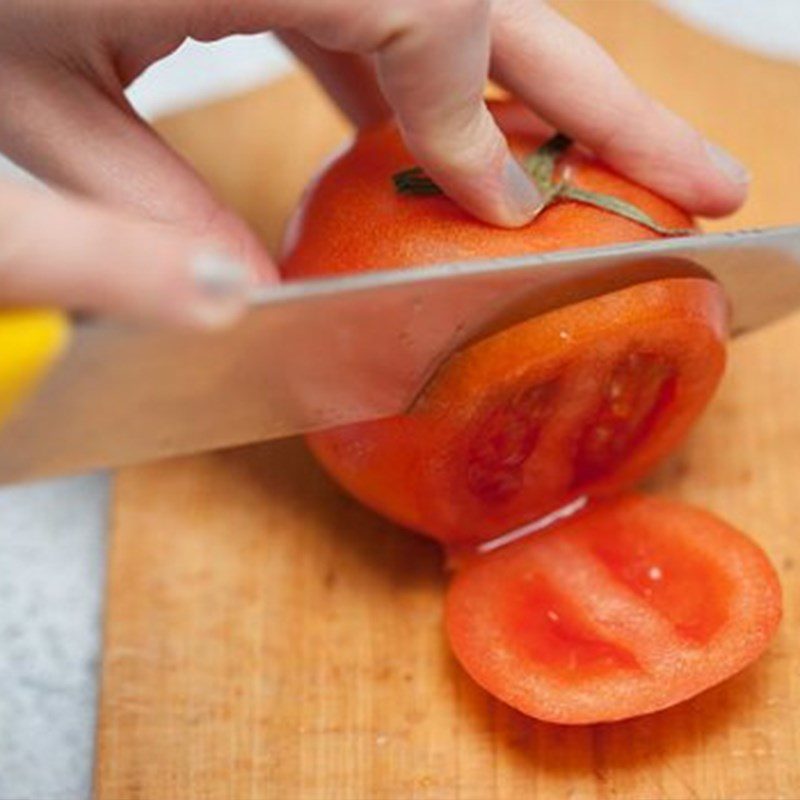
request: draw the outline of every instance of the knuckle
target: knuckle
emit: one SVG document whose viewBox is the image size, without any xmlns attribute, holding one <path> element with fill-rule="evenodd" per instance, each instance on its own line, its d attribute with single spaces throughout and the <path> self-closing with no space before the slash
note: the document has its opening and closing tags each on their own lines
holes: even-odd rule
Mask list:
<svg viewBox="0 0 800 800">
<path fill-rule="evenodd" d="M 472 26 L 484 23 L 489 19 L 492 4 L 490 0 L 438 0 L 434 4 L 427 0 L 410 0 L 407 4 L 407 11 L 412 15 L 412 19 L 419 25 L 429 26 L 457 22 L 459 26 L 466 25 Z"/>
<path fill-rule="evenodd" d="M 626 103 L 615 108 L 613 104 L 609 104 L 603 116 L 595 122 L 594 128 L 586 138 L 590 138 L 592 148 L 600 158 L 618 155 L 637 155 L 642 146 L 631 125 L 631 120 L 650 119 L 654 110 L 652 101 L 642 92 L 637 91 L 634 96 L 626 98 Z"/>
<path fill-rule="evenodd" d="M 405 0 L 401 3 L 376 3 L 372 0 L 340 0 L 329 5 L 326 11 L 311 24 L 301 27 L 323 46 L 359 52 L 370 52 L 380 50 L 405 37 L 455 24 L 461 29 L 488 24 L 493 0 Z"/>
<path fill-rule="evenodd" d="M 438 15 L 442 17 L 453 18 L 453 17 L 462 18 L 466 16 L 473 19 L 487 16 L 492 5 L 490 0 L 437 0 L 434 7 Z M 426 10 L 426 16 L 431 14 L 431 4 L 422 2 L 421 6 Z"/>
<path fill-rule="evenodd" d="M 471 108 L 468 113 L 453 114 L 447 124 L 443 124 L 434 132 L 423 135 L 419 132 L 409 133 L 409 144 L 419 157 L 437 165 L 439 169 L 455 176 L 468 175 L 495 169 L 504 159 L 506 151 L 505 140 L 497 129 L 489 113 L 484 108 L 477 114 Z"/>
<path fill-rule="evenodd" d="M 358 48 L 362 34 L 360 22 L 363 12 L 364 3 L 360 0 L 329 0 L 328 4 L 316 6 L 311 5 L 302 12 L 295 15 L 283 27 L 289 30 L 295 30 L 307 36 L 321 46 L 333 49 L 349 50 Z"/>
<path fill-rule="evenodd" d="M 388 13 L 384 8 L 380 13 L 380 22 L 382 26 L 384 40 L 394 40 L 405 34 L 412 34 L 422 31 L 438 30 L 445 26 L 457 25 L 458 29 L 468 29 L 488 25 L 492 4 L 491 0 L 437 0 L 433 3 L 428 0 L 405 0 L 400 7 L 393 7 Z"/>
</svg>

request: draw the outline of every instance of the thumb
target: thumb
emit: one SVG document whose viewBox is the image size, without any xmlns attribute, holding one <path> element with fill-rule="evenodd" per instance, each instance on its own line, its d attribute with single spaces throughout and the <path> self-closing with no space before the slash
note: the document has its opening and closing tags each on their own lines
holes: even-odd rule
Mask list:
<svg viewBox="0 0 800 800">
<path fill-rule="evenodd" d="M 159 137 L 130 107 L 120 87 L 103 90 L 82 75 L 58 66 L 37 67 L 21 65 L 16 81 L 27 100 L 15 107 L 15 113 L 0 116 L 0 138 L 7 153 L 20 164 L 48 182 L 160 222 L 168 223 L 199 237 L 217 240 L 236 258 L 246 263 L 257 276 L 275 275 L 275 268 L 255 233 L 240 217 L 222 203 L 192 167 Z"/>
<path fill-rule="evenodd" d="M 247 289 L 256 280 L 252 269 L 210 241 L 175 228 L 95 206 L 83 200 L 62 197 L 27 187 L 0 183 L 0 306 L 14 305 L 58 307 L 196 327 L 216 328 L 234 321 L 245 309 Z"/>
</svg>

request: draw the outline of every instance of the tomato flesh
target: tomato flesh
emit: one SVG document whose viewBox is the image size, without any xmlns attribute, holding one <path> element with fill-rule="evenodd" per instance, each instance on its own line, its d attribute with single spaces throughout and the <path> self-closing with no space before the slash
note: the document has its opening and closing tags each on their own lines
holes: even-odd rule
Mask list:
<svg viewBox="0 0 800 800">
<path fill-rule="evenodd" d="M 429 531 L 448 542 L 478 541 L 495 537 L 555 510 L 580 495 L 607 496 L 633 483 L 676 445 L 708 401 L 722 373 L 725 359 L 720 288 L 702 279 L 674 279 L 636 286 L 531 320 L 475 345 L 464 361 L 481 361 L 489 390 L 460 398 L 456 382 L 461 363 L 454 361 L 451 375 L 443 375 L 417 413 L 437 413 L 436 439 L 426 439 L 426 457 L 418 466 L 423 495 L 432 498 L 424 511 Z M 515 357 L 513 364 L 503 367 L 512 346 Z M 437 398 L 449 395 L 440 408 Z"/>
<path fill-rule="evenodd" d="M 711 639 L 726 623 L 732 593 L 736 586 L 714 567 L 716 558 L 695 550 L 687 543 L 678 549 L 667 539 L 654 536 L 643 537 L 638 530 L 629 528 L 608 530 L 609 525 L 600 517 L 588 534 L 578 533 L 576 540 L 584 539 L 588 550 L 611 575 L 667 620 L 679 636 L 702 645 Z"/>
<path fill-rule="evenodd" d="M 533 658 L 547 668 L 569 674 L 584 675 L 638 668 L 638 663 L 631 652 L 619 645 L 598 637 L 590 620 L 585 618 L 578 605 L 562 591 L 550 584 L 544 573 L 524 576 L 518 583 L 512 582 L 503 587 L 503 591 L 515 595 L 506 622 L 508 634 L 516 641 L 519 653 L 522 657 Z"/>
<path fill-rule="evenodd" d="M 600 503 L 552 528 L 466 562 L 454 578 L 447 596 L 446 625 L 454 652 L 467 671 L 491 693 L 525 713 L 544 720 L 575 724 L 614 720 L 648 713 L 680 702 L 733 675 L 756 658 L 770 641 L 781 616 L 781 599 L 777 576 L 762 551 L 743 535 L 710 514 L 664 499 L 630 495 Z"/>
</svg>

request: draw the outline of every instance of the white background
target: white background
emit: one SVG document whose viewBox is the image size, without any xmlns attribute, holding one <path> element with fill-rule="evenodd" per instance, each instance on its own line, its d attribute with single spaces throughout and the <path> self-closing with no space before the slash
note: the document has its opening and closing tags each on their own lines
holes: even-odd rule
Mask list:
<svg viewBox="0 0 800 800">
<path fill-rule="evenodd" d="M 103 474 L 0 490 L 0 796 L 0 800 L 75 800 L 89 795 L 108 496 L 108 479 Z M 248 87 L 291 68 L 286 54 L 268 37 L 237 38 L 212 46 L 189 45 L 145 75 L 132 89 L 131 96 L 138 109 L 147 116 Z M 751 48 L 785 58 L 800 58 L 800 0 L 661 0 L 689 20 Z M 0 158 L 0 173 L 15 174 L 11 167 Z M 638 0 L 618 0 L 621 14 L 626 3 Z"/>
</svg>

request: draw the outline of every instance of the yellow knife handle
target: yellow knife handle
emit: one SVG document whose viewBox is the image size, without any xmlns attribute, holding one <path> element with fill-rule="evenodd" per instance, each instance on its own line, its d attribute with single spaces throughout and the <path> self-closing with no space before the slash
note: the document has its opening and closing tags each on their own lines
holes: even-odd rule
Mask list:
<svg viewBox="0 0 800 800">
<path fill-rule="evenodd" d="M 0 310 L 0 428 L 17 407 L 30 395 L 64 348 L 69 337 L 70 327 L 67 316 L 60 312 L 51 310 Z"/>
</svg>

